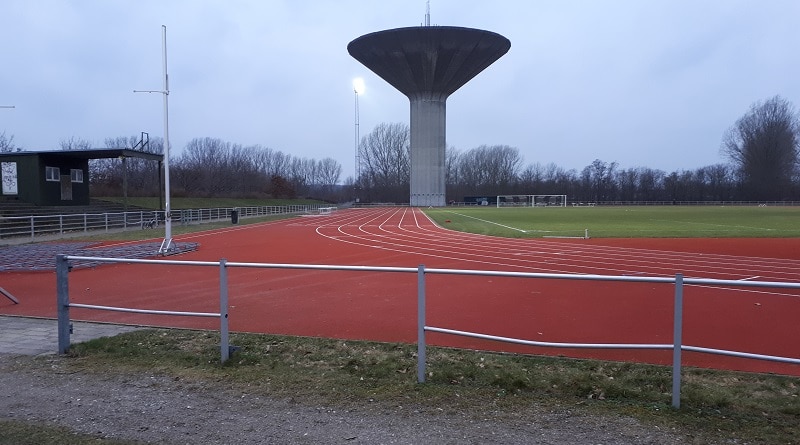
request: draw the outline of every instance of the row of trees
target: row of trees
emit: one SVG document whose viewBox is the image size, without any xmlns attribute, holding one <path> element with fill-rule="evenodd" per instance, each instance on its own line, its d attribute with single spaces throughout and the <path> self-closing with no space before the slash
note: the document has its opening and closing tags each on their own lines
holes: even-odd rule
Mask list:
<svg viewBox="0 0 800 445">
<path fill-rule="evenodd" d="M 573 200 L 598 202 L 605 201 L 800 200 L 800 176 L 798 166 L 800 120 L 791 103 L 778 96 L 756 104 L 723 135 L 721 153 L 731 162 L 672 172 L 644 167 L 621 169 L 618 164 L 597 159 L 581 170 L 565 169 L 554 164 L 533 163 L 526 166 L 518 148 L 503 145 L 483 146 L 464 151 L 448 148 L 445 161 L 448 200 L 460 201 L 467 196 L 490 196 L 502 194 L 566 194 Z M 171 191 L 174 196 L 311 197 L 339 201 L 355 199 L 374 202 L 408 202 L 410 173 L 410 138 L 408 125 L 399 123 L 379 125 L 359 142 L 359 176 L 347 178 L 341 185 L 342 166 L 331 157 L 320 160 L 297 157 L 261 145 L 245 146 L 212 138 L 199 138 L 191 140 L 176 158 L 170 160 Z M 155 162 L 131 158 L 122 163 L 118 159 L 96 160 L 90 163 L 90 179 L 95 195 L 120 194 L 125 181 L 130 195 L 155 196 L 159 191 L 159 167 Z M 106 138 L 106 148 L 132 148 L 163 154 L 163 141 L 157 137 L 147 142 L 143 136 Z M 89 141 L 71 138 L 60 141 L 62 150 L 76 150 L 91 148 Z M 0 132 L 0 152 L 18 151 L 11 138 Z"/>
<path fill-rule="evenodd" d="M 459 201 L 468 196 L 492 196 L 504 194 L 566 194 L 572 199 L 580 201 L 659 201 L 800 200 L 800 175 L 798 170 L 800 131 L 800 120 L 792 105 L 787 101 L 777 96 L 756 104 L 723 135 L 721 153 L 731 162 L 706 166 L 695 169 L 670 172 L 644 167 L 623 169 L 615 162 L 608 162 L 598 159 L 581 170 L 567 170 L 554 164 L 533 163 L 526 166 L 518 149 L 504 145 L 482 146 L 464 151 L 448 148 L 445 161 L 448 199 Z M 402 124 L 382 124 L 362 139 L 359 147 L 360 175 L 356 182 L 359 197 L 369 201 L 408 202 L 409 128 Z"/>
<path fill-rule="evenodd" d="M 740 200 L 745 199 L 744 187 L 732 166 L 720 164 L 671 173 L 644 167 L 621 169 L 616 162 L 606 162 L 598 159 L 581 170 L 565 169 L 553 163 L 534 163 L 526 166 L 518 149 L 504 145 L 478 147 L 462 152 L 449 148 L 445 158 L 447 195 L 450 200 L 460 201 L 469 196 L 493 196 L 505 194 L 566 194 L 573 200 L 591 202 L 614 201 L 665 201 Z M 382 124 L 362 140 L 360 153 L 361 175 L 358 183 L 360 199 L 367 201 L 403 202 L 408 200 L 408 169 L 409 159 L 407 139 L 408 128 L 401 124 Z M 789 199 L 791 193 L 772 199 Z"/>
<path fill-rule="evenodd" d="M 300 196 L 335 199 L 342 170 L 341 164 L 331 158 L 317 160 L 297 157 L 260 145 L 244 146 L 213 138 L 197 138 L 190 141 L 183 149 L 180 156 L 171 160 L 170 170 L 171 192 L 173 196 L 218 197 L 261 197 L 294 198 Z M 112 194 L 121 189 L 123 177 L 127 180 L 129 189 L 135 194 L 150 196 L 158 193 L 159 175 L 158 165 L 151 161 L 129 158 L 124 165 L 115 159 L 92 161 L 90 177 L 97 194 Z M 163 154 L 163 139 L 156 138 L 146 143 L 135 137 L 106 138 L 105 145 L 109 148 L 135 148 L 157 154 Z M 67 142 L 61 148 L 70 149 L 81 148 Z"/>
</svg>

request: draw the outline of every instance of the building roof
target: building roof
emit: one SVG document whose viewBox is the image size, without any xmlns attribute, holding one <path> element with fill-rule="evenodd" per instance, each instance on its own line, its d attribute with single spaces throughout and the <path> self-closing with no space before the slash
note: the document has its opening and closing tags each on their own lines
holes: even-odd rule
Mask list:
<svg viewBox="0 0 800 445">
<path fill-rule="evenodd" d="M 0 153 L 0 157 L 17 156 L 40 156 L 45 155 L 49 157 L 59 157 L 67 159 L 90 159 L 126 158 L 130 157 L 148 160 L 163 161 L 163 155 L 159 154 L 130 149 L 88 149 L 86 150 L 61 150 L 39 151 L 24 151 Z"/>
</svg>

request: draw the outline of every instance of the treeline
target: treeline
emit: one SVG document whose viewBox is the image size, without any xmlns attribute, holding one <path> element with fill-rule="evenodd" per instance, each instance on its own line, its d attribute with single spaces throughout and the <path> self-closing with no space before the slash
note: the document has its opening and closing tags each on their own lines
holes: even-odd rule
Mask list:
<svg viewBox="0 0 800 445">
<path fill-rule="evenodd" d="M 172 196 L 262 198 L 286 198 L 307 197 L 336 201 L 344 199 L 338 186 L 342 170 L 341 165 L 331 157 L 319 160 L 297 157 L 261 145 L 245 146 L 213 138 L 197 138 L 190 141 L 181 151 L 181 155 L 170 159 L 170 192 Z M 94 195 L 115 195 L 120 193 L 124 181 L 131 196 L 156 196 L 159 192 L 159 181 L 163 181 L 157 163 L 135 158 L 127 158 L 124 164 L 117 159 L 95 160 L 90 162 L 90 179 Z M 133 148 L 151 153 L 163 154 L 163 139 L 155 138 L 143 144 L 143 139 L 136 137 L 106 138 L 105 145 L 109 148 Z M 65 149 L 82 149 L 67 141 L 61 145 Z"/>
<path fill-rule="evenodd" d="M 620 168 L 617 163 L 597 160 L 580 170 L 566 169 L 553 163 L 536 163 L 525 165 L 519 149 L 505 145 L 479 146 L 462 152 L 450 147 L 445 154 L 447 200 L 459 202 L 470 196 L 493 196 L 509 194 L 567 194 L 570 200 L 590 202 L 619 201 L 723 201 L 751 199 L 731 166 L 719 164 L 688 170 L 670 172 L 644 167 Z M 408 127 L 402 124 L 380 124 L 373 132 L 362 139 L 360 146 L 361 173 L 359 182 L 361 201 L 407 202 L 409 194 L 408 181 L 409 150 L 408 143 Z M 800 199 L 797 186 L 770 200 Z"/>
<path fill-rule="evenodd" d="M 762 102 L 758 102 L 723 135 L 720 152 L 730 163 L 720 163 L 695 169 L 669 172 L 647 167 L 620 168 L 617 162 L 609 162 L 598 159 L 580 170 L 565 169 L 552 163 L 536 163 L 525 165 L 519 149 L 504 145 L 482 146 L 463 151 L 448 147 L 445 156 L 447 200 L 458 202 L 469 196 L 491 196 L 513 194 L 566 194 L 570 200 L 589 202 L 652 201 L 800 201 L 800 176 L 798 166 L 800 143 L 800 118 L 791 103 L 776 96 Z M 356 181 L 356 196 L 367 201 L 409 202 L 409 127 L 403 124 L 381 124 L 361 140 L 359 146 L 359 175 Z"/>
<path fill-rule="evenodd" d="M 473 187 L 469 181 L 454 181 L 448 184 L 448 197 L 483 195 L 492 196 L 507 194 L 567 194 L 569 201 L 588 202 L 650 201 L 734 201 L 748 199 L 730 166 L 719 164 L 694 169 L 670 172 L 644 167 L 621 169 L 617 163 L 596 160 L 581 170 L 565 169 L 552 163 L 546 164 L 535 163 L 522 168 L 507 168 L 495 185 L 487 177 L 482 187 Z M 506 156 L 517 151 L 513 148 L 502 146 L 498 147 L 482 147 L 478 149 L 485 156 L 497 149 Z M 791 199 L 791 194 L 772 200 Z M 467 154 L 474 155 L 470 149 Z"/>
</svg>

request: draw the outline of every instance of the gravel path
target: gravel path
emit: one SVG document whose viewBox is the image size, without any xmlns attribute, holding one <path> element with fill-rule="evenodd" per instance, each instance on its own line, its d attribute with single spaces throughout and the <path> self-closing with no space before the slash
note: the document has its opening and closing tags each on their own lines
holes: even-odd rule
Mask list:
<svg viewBox="0 0 800 445">
<path fill-rule="evenodd" d="M 207 386 L 149 373 L 133 375 L 93 374 L 65 367 L 65 358 L 50 355 L 37 357 L 0 355 L 0 415 L 6 418 L 65 426 L 92 435 L 162 444 L 358 444 L 595 444 L 612 445 L 692 443 L 691 439 L 677 432 L 644 425 L 631 418 L 588 415 L 580 409 L 552 409 L 532 405 L 524 411 L 511 414 L 495 412 L 476 418 L 474 414 L 453 412 L 446 407 L 389 406 L 385 403 L 367 401 L 359 408 L 322 406 L 309 402 L 248 393 L 215 384 Z"/>
</svg>

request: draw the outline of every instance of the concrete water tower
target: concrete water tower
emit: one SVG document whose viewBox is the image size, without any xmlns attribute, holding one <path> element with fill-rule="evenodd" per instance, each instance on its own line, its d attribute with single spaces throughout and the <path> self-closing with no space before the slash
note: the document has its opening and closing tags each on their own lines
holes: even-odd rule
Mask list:
<svg viewBox="0 0 800 445">
<path fill-rule="evenodd" d="M 459 27 L 438 26 L 421 26 L 380 31 L 361 36 L 348 44 L 348 53 L 408 97 L 410 102 L 410 137 L 411 159 L 410 202 L 411 206 L 445 206 L 446 99 L 454 92 L 510 50 L 510 41 L 501 35 L 483 30 Z M 426 25 L 430 22 L 426 16 Z"/>
</svg>

